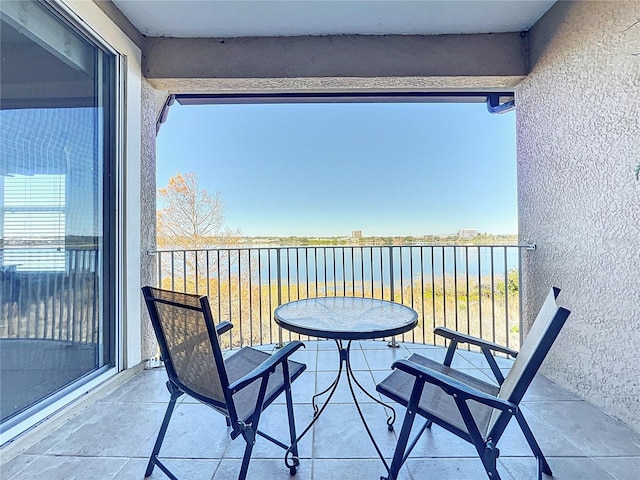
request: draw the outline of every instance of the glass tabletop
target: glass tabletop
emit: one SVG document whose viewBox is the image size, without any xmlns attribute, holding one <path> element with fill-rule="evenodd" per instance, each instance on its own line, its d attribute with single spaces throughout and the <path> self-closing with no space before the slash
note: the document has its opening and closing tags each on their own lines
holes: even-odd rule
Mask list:
<svg viewBox="0 0 640 480">
<path fill-rule="evenodd" d="M 376 299 L 357 297 L 324 297 L 318 298 L 298 300 L 279 306 L 274 313 L 274 317 L 277 324 L 290 331 L 316 337 L 332 339 L 359 340 L 379 338 L 397 335 L 413 329 L 417 324 L 417 312 L 409 307 L 393 302 Z"/>
</svg>

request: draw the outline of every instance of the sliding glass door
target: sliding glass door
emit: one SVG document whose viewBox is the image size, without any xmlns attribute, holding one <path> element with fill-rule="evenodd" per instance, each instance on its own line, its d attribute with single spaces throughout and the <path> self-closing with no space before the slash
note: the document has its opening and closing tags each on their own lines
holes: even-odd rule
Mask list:
<svg viewBox="0 0 640 480">
<path fill-rule="evenodd" d="M 0 3 L 2 56 L 0 100 L 0 376 L 0 415 L 3 428 L 20 420 L 36 408 L 59 397 L 69 389 L 114 364 L 113 264 L 114 188 L 113 133 L 115 58 L 42 2 L 22 0 Z"/>
</svg>

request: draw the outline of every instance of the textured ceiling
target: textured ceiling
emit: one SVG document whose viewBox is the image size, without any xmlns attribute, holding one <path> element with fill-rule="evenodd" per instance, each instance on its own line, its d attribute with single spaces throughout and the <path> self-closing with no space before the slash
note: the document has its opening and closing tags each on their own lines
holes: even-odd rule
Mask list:
<svg viewBox="0 0 640 480">
<path fill-rule="evenodd" d="M 123 12 L 142 34 L 149 36 L 182 37 L 302 36 L 307 35 L 339 35 L 343 34 L 384 35 L 394 34 L 407 35 L 459 34 L 513 32 L 527 30 L 554 4 L 556 0 L 390 0 L 382 1 L 360 0 L 335 1 L 331 0 L 263 0 L 259 1 L 185 0 L 113 0 L 114 4 Z"/>
</svg>

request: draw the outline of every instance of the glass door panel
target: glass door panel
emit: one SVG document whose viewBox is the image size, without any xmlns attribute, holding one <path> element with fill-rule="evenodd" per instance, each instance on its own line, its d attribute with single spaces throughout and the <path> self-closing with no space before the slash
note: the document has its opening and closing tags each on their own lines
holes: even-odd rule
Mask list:
<svg viewBox="0 0 640 480">
<path fill-rule="evenodd" d="M 0 105 L 0 389 L 0 418 L 3 426 L 12 423 L 74 383 L 112 365 L 114 330 L 112 310 L 110 269 L 104 267 L 113 263 L 111 241 L 113 218 L 108 207 L 112 202 L 112 133 L 114 58 L 45 6 L 34 1 L 0 3 L 0 39 L 2 46 Z"/>
</svg>

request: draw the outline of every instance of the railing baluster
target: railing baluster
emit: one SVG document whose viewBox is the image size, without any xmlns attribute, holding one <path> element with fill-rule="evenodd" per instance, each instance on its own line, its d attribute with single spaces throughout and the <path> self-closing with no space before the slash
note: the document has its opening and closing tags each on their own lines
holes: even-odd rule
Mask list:
<svg viewBox="0 0 640 480">
<path fill-rule="evenodd" d="M 333 246 L 331 250 L 332 254 L 332 259 L 333 269 L 332 273 L 333 277 L 333 293 L 335 297 L 337 294 L 337 285 L 336 264 L 336 248 L 334 247 Z"/>
<path fill-rule="evenodd" d="M 389 251 L 389 259 L 390 279 L 391 301 L 394 301 L 395 297 L 394 277 L 395 275 L 394 268 L 394 264 L 393 247 L 390 247 L 388 251 Z M 398 348 L 396 337 L 397 336 L 393 336 L 389 345 L 392 348 Z M 400 246 L 400 260 L 401 276 L 402 274 L 402 259 L 401 255 L 402 251 Z M 401 290 L 402 288 L 402 276 L 401 279 Z"/>
<path fill-rule="evenodd" d="M 277 292 L 278 306 L 282 304 L 281 279 L 281 255 L 282 249 L 278 249 L 277 252 L 277 266 L 276 264 L 277 270 Z M 283 343 L 282 332 L 282 327 L 278 326 L 278 342 L 277 347 L 281 349 L 284 345 Z"/>
<path fill-rule="evenodd" d="M 505 345 L 510 349 L 510 341 L 509 318 L 509 288 L 508 281 L 509 283 L 508 272 L 508 258 L 507 254 L 508 250 L 508 247 L 504 247 L 503 251 L 504 255 L 504 297 L 505 305 L 504 309 L 505 315 Z"/>
<path fill-rule="evenodd" d="M 183 284 L 183 292 L 187 293 L 187 276 L 186 278 L 187 273 L 186 260 L 188 251 L 184 251 L 182 256 L 183 262 L 182 280 Z"/>
<path fill-rule="evenodd" d="M 177 252 L 171 252 L 171 290 L 175 290 L 175 253 Z"/>
<path fill-rule="evenodd" d="M 373 247 L 370 248 L 370 252 L 371 280 L 371 296 L 373 299 L 374 295 L 374 276 L 373 271 L 374 273 L 373 262 Z"/>
<path fill-rule="evenodd" d="M 309 298 L 309 283 L 310 285 L 309 277 L 309 264 L 308 253 L 308 249 L 304 249 L 305 274 L 306 282 L 305 281 L 306 287 L 306 298 Z"/>
<path fill-rule="evenodd" d="M 431 255 L 431 278 L 432 300 L 432 332 L 435 329 L 436 321 L 436 297 L 435 274 L 435 258 L 434 247 L 430 247 Z M 435 334 L 432 333 L 432 341 L 435 345 L 436 339 Z"/>
<path fill-rule="evenodd" d="M 263 307 L 262 276 L 262 250 L 258 248 L 257 253 L 257 266 L 258 270 L 257 274 L 258 284 L 258 295 L 259 323 L 260 339 L 260 343 L 263 343 Z"/>
<path fill-rule="evenodd" d="M 410 277 L 411 299 L 411 306 L 414 310 L 419 311 L 416 304 L 416 296 L 417 294 L 415 290 L 416 286 L 415 284 L 414 277 L 415 273 L 414 258 L 415 250 L 412 245 L 410 248 Z M 411 332 L 412 339 L 412 343 L 415 343 L 415 339 L 416 335 L 415 330 Z"/>
<path fill-rule="evenodd" d="M 226 255 L 227 295 L 227 320 L 233 322 L 232 301 L 232 295 L 231 255 L 231 250 L 227 250 Z M 242 326 L 242 322 L 239 322 L 238 329 L 239 342 L 239 346 L 242 347 L 243 345 Z"/>
<path fill-rule="evenodd" d="M 458 311 L 459 307 L 458 302 L 458 286 L 457 277 L 458 279 L 457 259 L 458 251 L 456 246 L 452 247 L 453 253 L 453 270 L 454 292 L 454 312 L 455 330 L 457 331 L 459 330 L 458 315 Z"/>
<path fill-rule="evenodd" d="M 268 301 L 269 309 L 269 343 L 273 343 L 273 320 L 271 317 L 273 309 L 272 289 L 271 280 L 272 276 L 271 271 L 271 255 L 272 249 L 267 249 L 268 257 L 267 255 L 268 267 L 268 276 L 269 284 L 268 293 L 269 293 L 268 297 L 269 303 Z"/>
<path fill-rule="evenodd" d="M 324 296 L 328 296 L 328 289 L 327 270 L 328 270 L 327 265 L 327 249 L 325 246 L 323 249 L 323 261 L 324 281 Z"/>
<path fill-rule="evenodd" d="M 478 247 L 478 284 L 479 296 L 478 300 L 479 308 L 479 312 L 478 316 L 479 320 L 478 325 L 479 323 L 479 331 L 477 336 L 481 338 L 483 337 L 482 318 L 482 291 L 481 268 L 481 247 Z"/>
<path fill-rule="evenodd" d="M 315 297 L 318 297 L 318 289 L 319 285 L 318 284 L 318 249 L 314 248 L 315 268 L 314 268 L 315 288 Z"/>
<path fill-rule="evenodd" d="M 393 247 L 388 248 L 389 267 L 390 289 L 390 300 L 393 302 L 395 299 L 395 291 L 394 278 L 395 274 L 394 270 L 393 253 Z"/>
<path fill-rule="evenodd" d="M 355 297 L 356 296 L 355 289 L 356 282 L 355 271 L 355 247 L 351 247 L 350 249 L 351 253 L 351 263 L 352 285 L 352 291 L 351 295 Z"/>
<path fill-rule="evenodd" d="M 206 255 L 205 261 L 206 263 L 205 269 L 206 287 L 207 297 L 210 298 L 210 281 L 211 277 L 210 272 L 210 255 L 209 257 L 210 252 L 207 250 L 205 251 Z"/>
<path fill-rule="evenodd" d="M 222 311 L 221 296 L 221 283 L 222 283 L 220 258 L 220 250 L 217 250 L 217 256 L 216 260 L 217 270 L 217 314 L 219 321 L 223 321 L 221 313 Z M 229 333 L 230 343 L 232 346 L 233 332 L 232 329 Z"/>
<path fill-rule="evenodd" d="M 424 270 L 423 247 L 419 247 L 420 257 L 419 256 L 420 262 L 420 282 L 421 302 L 421 306 L 422 310 L 421 314 L 422 318 L 422 343 L 425 343 L 425 316 L 424 283 Z"/>
<path fill-rule="evenodd" d="M 495 283 L 494 260 L 494 249 L 493 245 L 490 249 L 490 258 L 491 264 L 490 268 L 491 282 L 491 288 L 492 310 L 492 340 L 495 344 L 496 339 L 496 335 L 495 320 L 496 319 L 495 312 Z"/>
<path fill-rule="evenodd" d="M 291 273 L 291 256 L 292 250 L 289 248 L 286 249 L 287 255 L 286 253 L 287 275 L 287 302 L 293 301 L 292 300 Z M 287 330 L 288 341 L 291 341 L 292 337 L 292 332 Z"/>
<path fill-rule="evenodd" d="M 469 271 L 469 247 L 465 245 L 465 267 L 467 272 L 466 279 L 466 299 L 467 321 L 467 329 L 466 333 L 470 335 L 470 289 L 469 282 L 470 278 Z"/>
<path fill-rule="evenodd" d="M 295 263 L 296 263 L 295 267 L 296 283 L 297 299 L 300 299 L 300 277 L 299 256 L 299 249 L 295 247 L 294 251 L 295 255 Z"/>
<path fill-rule="evenodd" d="M 518 293 L 519 303 L 519 323 L 521 327 L 521 315 L 523 304 L 522 293 L 521 295 L 522 287 L 522 281 L 521 283 L 522 277 L 522 249 L 518 249 L 518 289 L 519 295 Z M 522 345 L 523 339 L 523 329 L 519 327 L 519 344 Z"/>
<path fill-rule="evenodd" d="M 443 245 L 440 249 L 441 253 L 442 267 L 442 275 L 443 309 L 443 321 L 445 326 L 449 328 L 449 323 L 447 320 L 447 305 L 446 284 L 445 282 L 446 278 L 445 265 L 446 261 L 445 256 L 445 247 Z"/>
</svg>

